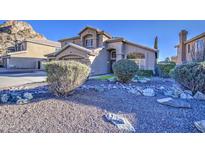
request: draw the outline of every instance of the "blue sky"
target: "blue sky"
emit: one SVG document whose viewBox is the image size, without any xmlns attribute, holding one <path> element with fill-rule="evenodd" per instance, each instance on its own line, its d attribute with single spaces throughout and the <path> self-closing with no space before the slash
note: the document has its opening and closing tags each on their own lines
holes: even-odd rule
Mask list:
<svg viewBox="0 0 205 154">
<path fill-rule="evenodd" d="M 27 20 L 27 22 L 31 24 L 36 31 L 42 34 L 49 39 L 56 41 L 63 38 L 76 36 L 81 29 L 86 26 L 90 26 L 98 28 L 107 32 L 113 36 L 119 36 L 123 37 L 128 40 L 151 47 L 153 47 L 154 41 L 155 36 L 158 36 L 159 40 L 160 58 L 161 60 L 169 56 L 172 56 L 176 54 L 176 51 L 174 47 L 178 42 L 178 34 L 181 29 L 185 29 L 189 31 L 188 38 L 195 36 L 205 31 L 205 21 L 167 21 L 163 21 L 153 20 L 155 21 L 147 20 L 144 21 L 140 20 L 121 20 L 123 21 L 115 20 L 109 20 L 105 21 L 101 20 L 73 20 L 75 21 L 69 20 Z M 4 22 L 0 20 L 0 23 Z"/>
</svg>

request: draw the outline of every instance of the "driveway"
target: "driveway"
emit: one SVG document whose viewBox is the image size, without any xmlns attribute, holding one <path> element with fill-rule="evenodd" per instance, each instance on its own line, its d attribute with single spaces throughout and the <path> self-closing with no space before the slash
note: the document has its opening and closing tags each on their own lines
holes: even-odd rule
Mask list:
<svg viewBox="0 0 205 154">
<path fill-rule="evenodd" d="M 0 72 L 0 89 L 3 88 L 11 87 L 13 86 L 17 86 L 29 83 L 40 82 L 42 82 L 46 80 L 46 73 L 43 71 L 25 71 L 17 72 L 13 71 L 15 72 Z"/>
</svg>

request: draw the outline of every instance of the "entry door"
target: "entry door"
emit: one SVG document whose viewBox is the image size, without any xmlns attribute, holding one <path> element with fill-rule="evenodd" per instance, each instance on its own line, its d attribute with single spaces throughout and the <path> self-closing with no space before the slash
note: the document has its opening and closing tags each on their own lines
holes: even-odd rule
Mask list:
<svg viewBox="0 0 205 154">
<path fill-rule="evenodd" d="M 116 63 L 116 50 L 112 50 L 110 53 L 110 72 L 113 73 L 113 71 L 112 66 L 115 61 Z"/>
</svg>

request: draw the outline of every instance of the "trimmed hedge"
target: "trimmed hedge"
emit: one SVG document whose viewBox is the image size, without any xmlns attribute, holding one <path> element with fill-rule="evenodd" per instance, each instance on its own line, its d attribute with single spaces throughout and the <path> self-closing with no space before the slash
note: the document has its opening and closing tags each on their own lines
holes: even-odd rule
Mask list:
<svg viewBox="0 0 205 154">
<path fill-rule="evenodd" d="M 45 64 L 45 66 L 47 73 L 47 80 L 49 84 L 49 88 L 54 94 L 60 96 L 58 95 L 64 96 L 68 94 L 76 88 L 80 86 L 86 80 L 89 75 L 90 71 L 90 68 L 87 66 L 78 62 L 74 61 L 53 61 Z"/>
<path fill-rule="evenodd" d="M 136 74 L 138 70 L 138 66 L 134 61 L 126 59 L 121 59 L 123 60 L 120 60 L 113 64 L 113 70 L 114 74 L 120 82 L 126 83 L 132 80 L 132 79 Z"/>
<path fill-rule="evenodd" d="M 157 74 L 161 77 L 165 78 L 170 77 L 170 71 L 175 68 L 176 64 L 173 62 L 169 62 L 171 63 L 161 63 L 157 64 Z"/>
<path fill-rule="evenodd" d="M 137 73 L 138 76 L 151 77 L 153 76 L 153 71 L 151 70 L 138 70 Z"/>
<path fill-rule="evenodd" d="M 176 67 L 173 72 L 172 75 L 173 78 L 178 82 L 185 87 L 189 89 L 193 92 L 195 93 L 195 92 L 199 91 L 203 93 L 205 93 L 205 62 L 193 62 L 191 63 L 183 64 Z"/>
</svg>

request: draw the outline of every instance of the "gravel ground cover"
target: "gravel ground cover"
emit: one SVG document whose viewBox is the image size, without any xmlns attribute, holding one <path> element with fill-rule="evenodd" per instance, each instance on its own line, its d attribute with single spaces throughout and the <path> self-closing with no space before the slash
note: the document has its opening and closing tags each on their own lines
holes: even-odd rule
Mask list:
<svg viewBox="0 0 205 154">
<path fill-rule="evenodd" d="M 164 89 L 171 87 L 176 83 L 170 79 L 165 79 L 153 78 L 150 82 L 144 83 L 135 83 L 133 82 L 129 84 L 130 87 L 153 88 L 156 93 L 153 97 L 138 95 L 131 93 L 125 88 L 120 88 L 127 85 L 117 84 L 113 82 L 98 80 L 88 80 L 82 87 L 77 89 L 70 95 L 65 98 L 54 96 L 48 92 L 43 93 L 34 96 L 34 98 L 30 103 L 22 105 L 6 105 L 4 104 L 0 105 L 0 132 L 63 132 L 61 133 L 67 132 L 71 133 L 78 132 L 100 132 L 98 133 L 107 132 L 124 132 L 105 120 L 103 116 L 108 113 L 112 113 L 119 114 L 127 118 L 132 124 L 137 132 L 141 133 L 156 133 L 160 132 L 177 133 L 198 133 L 199 131 L 195 127 L 193 122 L 205 119 L 205 102 L 192 99 L 186 100 L 191 106 L 191 108 L 176 108 L 164 105 L 157 102 L 157 99 L 165 97 L 162 92 L 164 90 L 159 90 L 162 85 Z M 39 90 L 39 87 L 43 87 L 44 92 L 47 90 L 45 83 L 38 83 L 34 84 L 30 84 L 20 88 L 14 88 L 14 90 L 19 91 L 27 89 L 32 91 Z M 99 87 L 113 87 L 106 89 L 99 89 Z M 86 89 L 90 86 L 95 88 Z"/>
</svg>

